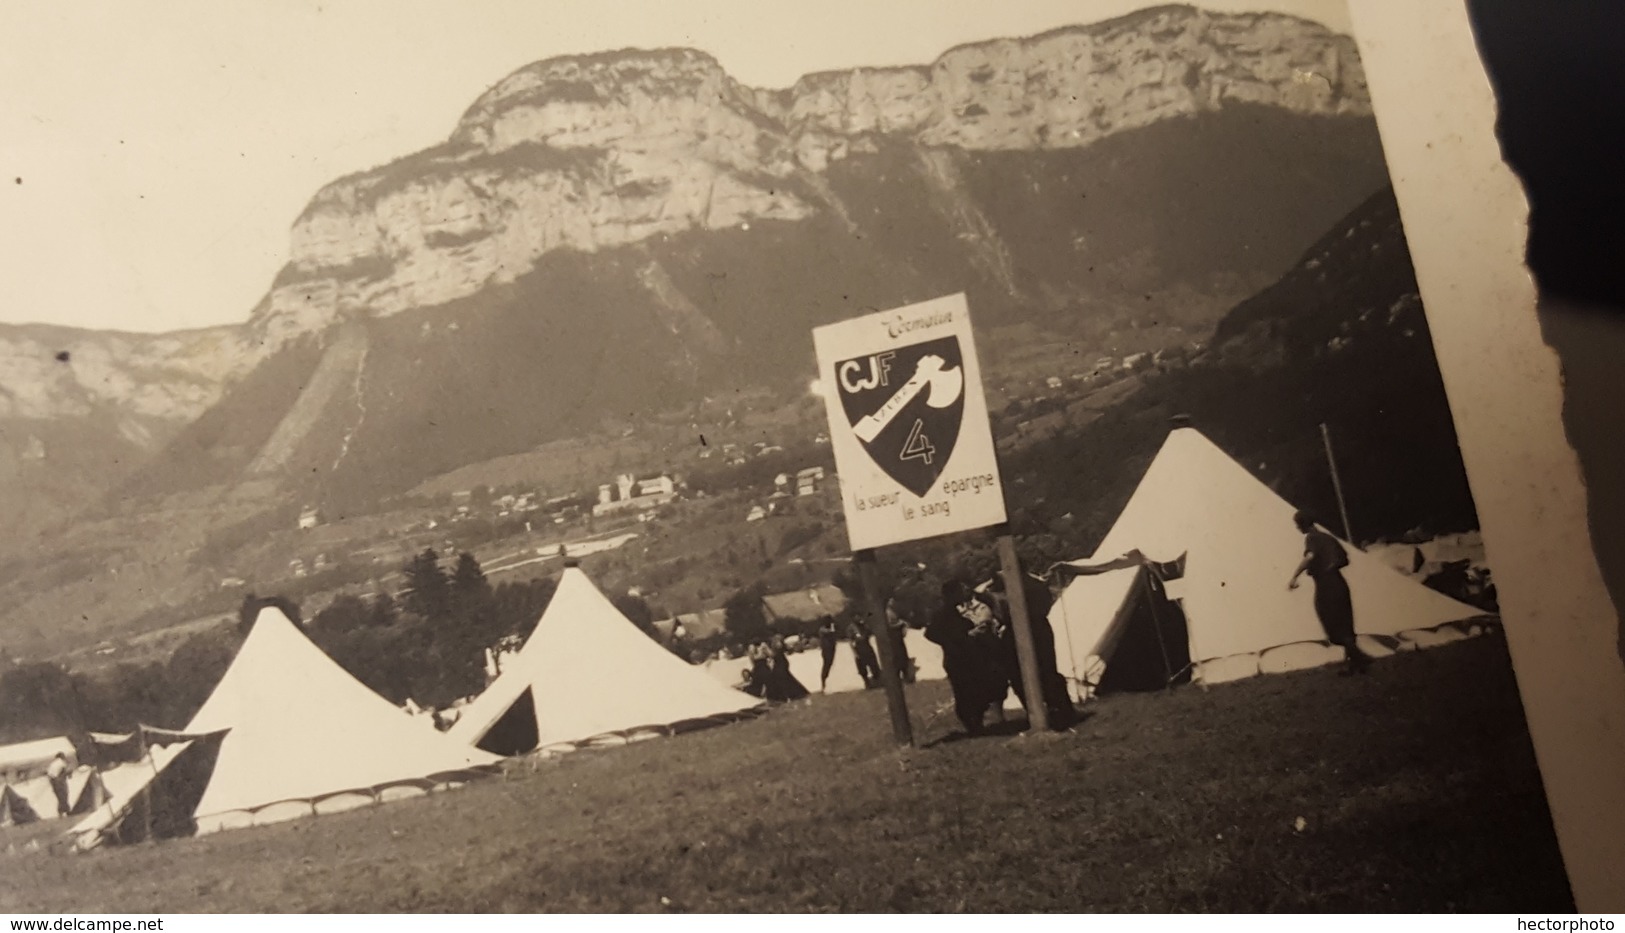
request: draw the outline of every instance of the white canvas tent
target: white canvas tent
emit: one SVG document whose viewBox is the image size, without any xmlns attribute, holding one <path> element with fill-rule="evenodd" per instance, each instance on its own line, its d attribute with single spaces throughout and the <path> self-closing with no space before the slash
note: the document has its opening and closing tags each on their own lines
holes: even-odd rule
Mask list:
<svg viewBox="0 0 1625 933">
<path fill-rule="evenodd" d="M 1113 655 L 1134 616 L 1146 582 L 1146 568 L 1137 564 L 1075 577 L 1052 607 L 1049 620 L 1054 632 L 1058 665 L 1072 686 L 1074 700 L 1084 700 L 1101 684 L 1105 667 L 1104 659 Z M 1176 665 L 1171 657 L 1158 670 L 1166 683 Z"/>
<path fill-rule="evenodd" d="M 97 800 L 86 800 L 87 809 L 75 808 L 75 814 L 83 817 L 66 832 L 77 849 L 92 849 L 106 842 L 125 843 L 190 835 L 196 831 L 193 809 L 210 776 L 224 733 L 197 736 L 158 730 L 141 730 L 150 741 L 141 757 L 97 774 Z"/>
<path fill-rule="evenodd" d="M 73 816 L 90 812 L 106 795 L 101 773 L 87 765 L 82 765 L 70 773 L 67 785 L 68 815 Z M 26 812 L 31 811 L 39 821 L 55 820 L 60 816 L 55 791 L 46 775 L 40 774 L 26 780 L 10 784 L 9 789 L 28 805 Z"/>
<path fill-rule="evenodd" d="M 71 768 L 77 759 L 75 747 L 67 737 L 53 737 L 0 747 L 0 825 L 22 825 L 40 820 L 56 819 L 58 812 L 56 797 L 45 772 L 58 753 L 65 756 Z"/>
<path fill-rule="evenodd" d="M 58 817 L 57 799 L 48 777 L 43 774 L 10 785 L 11 790 L 23 798 L 40 820 L 50 820 Z M 72 779 L 70 775 L 69 800 L 70 808 L 73 801 L 72 790 Z"/>
<path fill-rule="evenodd" d="M 1070 678 L 1093 685 L 1133 617 L 1148 618 L 1177 604 L 1179 619 L 1163 619 L 1160 626 L 1183 625 L 1184 643 L 1167 652 L 1188 664 L 1192 681 L 1214 683 L 1262 673 L 1301 669 L 1340 660 L 1342 651 L 1328 644 L 1313 607 L 1313 583 L 1306 579 L 1296 591 L 1286 586 L 1303 553 L 1303 537 L 1292 522 L 1296 510 L 1192 427 L 1172 430 L 1129 502 L 1090 560 L 1071 565 L 1071 572 L 1084 572 L 1065 587 L 1050 614 L 1062 666 Z M 1411 647 L 1462 637 L 1448 625 L 1484 615 L 1484 611 L 1446 597 L 1393 570 L 1381 560 L 1345 543 L 1350 563 L 1343 571 L 1352 592 L 1356 631 L 1371 653 L 1387 653 L 1377 635 Z M 1148 563 L 1168 567 L 1182 563 L 1182 574 L 1154 573 Z M 1175 629 L 1157 628 L 1164 637 Z"/>
<path fill-rule="evenodd" d="M 10 785 L 0 783 L 0 828 L 27 825 L 40 820 L 38 812 L 27 799 Z"/>
<path fill-rule="evenodd" d="M 142 759 L 102 774 L 108 793 L 107 803 L 71 830 L 83 848 L 96 844 L 102 837 L 143 838 L 148 834 L 132 830 L 126 817 L 132 806 L 143 805 L 165 817 L 167 835 L 199 834 L 354 808 L 461 783 L 491 768 L 499 759 L 420 726 L 412 717 L 363 685 L 319 649 L 278 608 L 262 608 L 250 633 L 226 673 L 183 733 L 168 733 L 162 746 L 148 748 Z"/>
<path fill-rule="evenodd" d="M 58 753 L 64 754 L 71 764 L 77 761 L 75 747 L 67 737 L 54 737 L 8 745 L 0 746 L 0 782 L 19 782 L 41 774 Z"/>
<path fill-rule="evenodd" d="M 406 713 L 366 687 L 324 653 L 275 607 L 262 608 L 250 633 L 224 677 L 187 727 L 189 734 L 228 730 L 206 789 L 196 808 L 200 832 L 322 811 L 322 801 L 337 798 L 356 805 L 374 802 L 389 785 L 431 786 L 466 779 L 498 759 L 422 727 Z"/>
<path fill-rule="evenodd" d="M 467 705 L 447 735 L 469 745 L 506 755 L 604 741 L 623 741 L 677 731 L 691 726 L 720 722 L 758 707 L 759 700 L 723 685 L 660 646 L 628 621 L 576 566 L 567 565 L 552 599 L 532 635 L 483 694 Z"/>
</svg>

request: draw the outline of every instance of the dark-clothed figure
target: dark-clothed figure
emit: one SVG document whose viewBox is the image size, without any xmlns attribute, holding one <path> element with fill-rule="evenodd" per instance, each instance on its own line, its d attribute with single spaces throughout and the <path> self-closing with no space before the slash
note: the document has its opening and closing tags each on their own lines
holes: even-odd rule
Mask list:
<svg viewBox="0 0 1625 933">
<path fill-rule="evenodd" d="M 1065 677 L 1059 671 L 1053 629 L 1047 621 L 1053 598 L 1046 584 L 1023 573 L 1023 586 L 1043 700 L 1051 728 L 1064 729 L 1075 723 L 1076 712 L 1069 695 Z M 1000 662 L 1011 687 L 1025 708 L 1029 708 L 1013 628 L 1013 619 L 1002 576 L 996 576 L 987 588 L 984 599 L 990 603 L 1000 623 Z"/>
<path fill-rule="evenodd" d="M 1337 539 L 1316 527 L 1314 520 L 1304 512 L 1298 512 L 1294 519 L 1296 525 L 1305 535 L 1305 554 L 1289 582 L 1289 589 L 1297 589 L 1300 575 L 1307 573 L 1315 583 L 1314 602 L 1315 610 L 1329 641 L 1345 649 L 1346 673 L 1363 672 L 1368 668 L 1371 659 L 1358 648 L 1354 626 L 1351 592 L 1341 572 L 1349 563 L 1346 551 Z"/>
<path fill-rule="evenodd" d="M 743 692 L 760 699 L 773 700 L 777 698 L 773 689 L 773 676 L 768 655 L 763 645 L 753 644 L 747 649 L 746 655 L 750 662 L 743 674 L 743 682 L 740 688 Z"/>
<path fill-rule="evenodd" d="M 851 624 L 848 629 L 848 639 L 854 651 L 855 664 L 867 690 L 881 684 L 881 669 L 869 635 L 857 624 Z"/>
<path fill-rule="evenodd" d="M 58 752 L 47 767 L 46 776 L 57 801 L 57 813 L 59 817 L 68 815 L 70 808 L 69 799 L 69 780 L 72 770 L 64 753 Z"/>
<path fill-rule="evenodd" d="M 803 699 L 809 696 L 809 692 L 791 672 L 782 636 L 774 636 L 769 649 L 769 668 L 773 686 L 772 692 L 777 693 L 777 699 L 789 701 Z"/>
<path fill-rule="evenodd" d="M 817 631 L 822 663 L 820 674 L 821 692 L 827 692 L 827 681 L 835 660 L 838 641 L 838 631 L 834 619 L 826 618 Z"/>
<path fill-rule="evenodd" d="M 915 683 L 915 666 L 908 652 L 906 637 L 908 627 L 906 622 L 897 614 L 893 600 L 888 599 L 885 607 L 887 626 L 887 632 L 892 644 L 894 656 L 902 682 L 906 684 Z"/>
<path fill-rule="evenodd" d="M 972 602 L 971 589 L 961 581 L 949 581 L 942 586 L 943 602 L 925 630 L 925 637 L 942 648 L 943 666 L 954 697 L 955 714 L 968 734 L 976 735 L 983 731 L 985 715 L 990 707 L 1001 709 L 1007 690 L 1007 681 L 996 662 L 997 643 L 992 631 L 961 612 L 961 607 Z"/>
</svg>

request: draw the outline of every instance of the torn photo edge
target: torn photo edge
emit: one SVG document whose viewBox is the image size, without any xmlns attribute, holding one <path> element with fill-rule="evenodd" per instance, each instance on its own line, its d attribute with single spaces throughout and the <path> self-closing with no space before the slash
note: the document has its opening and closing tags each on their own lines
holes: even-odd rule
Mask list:
<svg viewBox="0 0 1625 933">
<path fill-rule="evenodd" d="M 1426 313 L 1490 559 L 1496 568 L 1505 629 L 1528 723 L 1576 904 L 1582 912 L 1625 911 L 1625 724 L 1625 673 L 1618 617 L 1591 545 L 1587 489 L 1563 424 L 1563 376 L 1559 358 L 1542 336 L 1535 282 L 1524 264 L 1528 207 L 1519 179 L 1502 159 L 1496 132 L 1497 105 L 1464 3 L 1397 4 L 1379 0 L 1350 0 L 1350 10 Z"/>
</svg>

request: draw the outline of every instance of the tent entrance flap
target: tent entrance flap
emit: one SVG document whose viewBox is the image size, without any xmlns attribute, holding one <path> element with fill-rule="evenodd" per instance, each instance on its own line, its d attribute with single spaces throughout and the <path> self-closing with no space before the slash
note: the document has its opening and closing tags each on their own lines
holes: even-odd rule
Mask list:
<svg viewBox="0 0 1625 933">
<path fill-rule="evenodd" d="M 9 785 L 0 784 L 0 827 L 21 826 L 38 822 L 40 817 L 29 802 Z"/>
<path fill-rule="evenodd" d="M 1167 598 L 1163 582 L 1148 568 L 1139 577 L 1126 600 L 1124 617 L 1115 645 L 1111 648 L 1096 688 L 1098 694 L 1153 691 L 1189 681 L 1191 668 L 1188 632 L 1185 616 L 1178 604 Z"/>
<path fill-rule="evenodd" d="M 532 689 L 527 687 L 508 709 L 501 715 L 475 744 L 480 750 L 503 756 L 511 756 L 523 754 L 537 747 L 539 739 L 539 729 Z"/>
<path fill-rule="evenodd" d="M 106 833 L 114 843 L 123 845 L 155 839 L 181 838 L 193 835 L 197 829 L 193 813 L 212 777 L 226 731 L 222 730 L 193 740 L 171 760 L 160 767 L 149 758 L 146 763 L 158 770 L 155 776 L 124 807 L 117 821 Z"/>
<path fill-rule="evenodd" d="M 70 807 L 69 815 L 82 816 L 90 813 L 109 802 L 111 796 L 98 770 L 91 770 Z"/>
</svg>

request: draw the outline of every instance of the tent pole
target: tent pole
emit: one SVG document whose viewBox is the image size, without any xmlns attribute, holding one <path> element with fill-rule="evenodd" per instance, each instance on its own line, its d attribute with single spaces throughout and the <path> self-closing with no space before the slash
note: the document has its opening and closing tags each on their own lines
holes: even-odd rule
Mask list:
<svg viewBox="0 0 1625 933">
<path fill-rule="evenodd" d="M 143 809 L 145 828 L 143 841 L 151 843 L 152 839 L 152 808 L 154 800 L 153 789 L 153 784 L 149 783 L 146 789 L 146 803 Z M 153 771 L 154 776 L 153 781 L 158 780 L 158 770 L 152 757 L 150 748 L 147 744 L 144 729 L 138 722 L 137 730 L 143 757 L 147 760 Z"/>
<path fill-rule="evenodd" d="M 1079 672 L 1079 665 L 1070 636 L 1070 620 L 1064 596 L 1068 584 L 1063 584 L 1057 603 L 1060 607 L 1063 619 L 1062 636 L 1066 642 L 1069 667 L 1072 676 L 1068 678 L 1073 684 L 1077 684 L 1076 692 L 1078 695 L 1075 702 L 1082 703 L 1088 698 L 1083 695 L 1083 678 Z"/>
<path fill-rule="evenodd" d="M 1320 428 L 1326 455 L 1342 521 L 1345 541 L 1354 544 L 1350 522 L 1343 491 L 1333 452 L 1327 424 L 1322 421 Z"/>
</svg>

